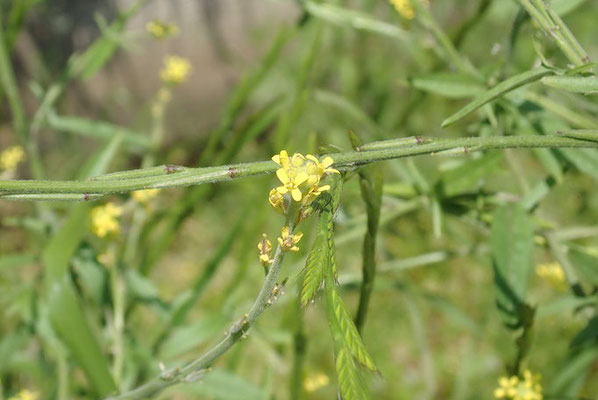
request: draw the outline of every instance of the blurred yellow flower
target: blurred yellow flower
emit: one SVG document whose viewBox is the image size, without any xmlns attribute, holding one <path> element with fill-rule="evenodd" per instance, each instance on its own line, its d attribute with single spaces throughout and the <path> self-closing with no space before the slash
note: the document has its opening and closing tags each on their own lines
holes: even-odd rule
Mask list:
<svg viewBox="0 0 598 400">
<path fill-rule="evenodd" d="M 134 200 L 141 204 L 146 205 L 153 199 L 157 196 L 160 190 L 161 189 L 147 189 L 143 190 L 140 190 L 132 192 L 131 196 L 132 196 Z"/>
<path fill-rule="evenodd" d="M 300 249 L 296 245 L 301 239 L 304 233 L 299 232 L 296 234 L 290 234 L 290 228 L 287 226 L 283 226 L 281 233 L 281 237 L 278 238 L 278 242 L 281 247 L 283 251 L 292 251 L 296 252 Z"/>
<path fill-rule="evenodd" d="M 326 374 L 318 373 L 307 377 L 304 381 L 304 389 L 308 392 L 313 392 L 321 388 L 326 386 L 329 382 L 329 378 Z"/>
<path fill-rule="evenodd" d="M 8 171 L 14 171 L 19 163 L 25 159 L 25 152 L 21 146 L 13 146 L 3 150 L 0 154 L 0 169 Z"/>
<path fill-rule="evenodd" d="M 558 289 L 562 290 L 566 288 L 566 278 L 562 266 L 557 262 L 548 263 L 538 264 L 536 267 L 536 274 L 543 279 L 547 281 L 554 287 Z"/>
<path fill-rule="evenodd" d="M 523 381 L 517 376 L 508 377 L 504 376 L 499 379 L 499 387 L 494 390 L 494 397 L 498 399 L 519 400 L 543 400 L 542 387 L 540 384 L 541 376 L 538 374 L 534 374 L 529 370 L 526 369 L 523 373 Z"/>
<path fill-rule="evenodd" d="M 169 37 L 176 36 L 179 32 L 178 26 L 174 24 L 170 23 L 166 23 L 158 20 L 152 20 L 146 24 L 146 31 L 150 33 L 155 39 L 164 39 Z"/>
<path fill-rule="evenodd" d="M 186 59 L 181 57 L 175 56 L 168 56 L 165 60 L 165 64 L 164 68 L 160 71 L 160 76 L 163 82 L 173 84 L 178 84 L 186 80 L 191 70 L 191 66 L 190 62 Z"/>
<path fill-rule="evenodd" d="M 390 3 L 401 16 L 406 19 L 413 19 L 415 16 L 415 12 L 410 0 L 389 0 Z"/>
<path fill-rule="evenodd" d="M 24 389 L 18 393 L 14 396 L 11 397 L 7 400 L 36 400 L 40 397 L 38 392 L 31 391 L 27 389 Z"/>
<path fill-rule="evenodd" d="M 105 237 L 109 234 L 114 233 L 118 233 L 120 229 L 118 218 L 121 215 L 123 211 L 122 207 L 118 206 L 113 203 L 108 203 L 104 205 L 95 207 L 91 210 L 92 228 L 92 232 L 97 236 L 101 238 Z"/>
</svg>

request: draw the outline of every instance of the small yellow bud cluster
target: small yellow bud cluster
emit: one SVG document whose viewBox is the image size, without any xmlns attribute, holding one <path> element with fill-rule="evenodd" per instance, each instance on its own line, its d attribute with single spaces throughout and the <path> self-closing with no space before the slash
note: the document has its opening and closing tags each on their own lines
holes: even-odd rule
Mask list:
<svg viewBox="0 0 598 400">
<path fill-rule="evenodd" d="M 541 378 L 539 374 L 534 374 L 529 370 L 525 370 L 523 373 L 523 379 L 517 376 L 508 377 L 504 376 L 499 379 L 499 387 L 494 390 L 494 397 L 498 399 L 519 400 L 543 400 L 542 387 L 540 383 Z"/>
<path fill-rule="evenodd" d="M 18 164 L 22 162 L 25 158 L 25 152 L 21 146 L 13 146 L 3 150 L 0 154 L 0 169 L 5 171 L 14 172 Z"/>
<path fill-rule="evenodd" d="M 267 239 L 267 235 L 264 233 L 261 240 L 258 243 L 257 247 L 259 251 L 259 259 L 262 264 L 266 269 L 272 264 L 273 260 L 271 257 L 272 246 L 270 241 Z"/>
<path fill-rule="evenodd" d="M 146 31 L 151 34 L 154 38 L 159 40 L 174 36 L 176 36 L 179 32 L 177 25 L 171 23 L 167 23 L 157 20 L 152 20 L 146 24 Z"/>
<path fill-rule="evenodd" d="M 118 218 L 122 213 L 123 211 L 122 207 L 118 206 L 113 203 L 108 203 L 104 205 L 95 207 L 91 210 L 92 230 L 95 235 L 101 238 L 103 238 L 112 233 L 118 233 L 120 229 Z"/>
<path fill-rule="evenodd" d="M 142 205 L 147 206 L 149 205 L 150 201 L 156 197 L 160 191 L 160 189 L 147 189 L 145 190 L 140 190 L 132 192 L 131 196 L 132 196 L 135 201 Z"/>
<path fill-rule="evenodd" d="M 543 279 L 547 281 L 554 287 L 560 290 L 566 289 L 566 284 L 565 275 L 562 266 L 557 262 L 538 264 L 536 267 L 536 274 Z"/>
<path fill-rule="evenodd" d="M 270 191 L 269 196 L 269 202 L 276 210 L 282 213 L 285 211 L 284 203 L 285 195 L 291 196 L 289 200 L 297 201 L 302 206 L 306 206 L 310 204 L 323 192 L 330 189 L 329 185 L 319 186 L 320 180 L 325 174 L 332 173 L 339 173 L 339 171 L 330 167 L 333 163 L 333 159 L 328 156 L 321 161 L 310 153 L 306 156 L 296 153 L 290 158 L 286 150 L 282 150 L 280 153 L 272 157 L 273 161 L 282 167 L 275 172 L 282 185 Z"/>
<path fill-rule="evenodd" d="M 186 80 L 191 70 L 191 66 L 190 62 L 186 59 L 181 57 L 175 56 L 170 56 L 165 59 L 165 64 L 164 68 L 160 71 L 160 76 L 163 82 L 169 84 L 179 84 Z"/>
</svg>

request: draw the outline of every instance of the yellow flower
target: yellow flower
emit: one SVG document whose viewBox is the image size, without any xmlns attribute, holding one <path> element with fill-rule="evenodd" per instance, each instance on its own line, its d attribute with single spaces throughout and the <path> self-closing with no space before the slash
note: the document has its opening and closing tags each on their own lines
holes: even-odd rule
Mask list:
<svg viewBox="0 0 598 400">
<path fill-rule="evenodd" d="M 267 236 L 264 232 L 262 239 L 258 243 L 257 247 L 259 251 L 259 257 L 260 261 L 264 267 L 268 267 L 273 261 L 270 256 L 272 248 L 271 242 L 267 238 Z"/>
<path fill-rule="evenodd" d="M 281 237 L 278 238 L 278 242 L 281 247 L 283 251 L 292 251 L 296 252 L 300 249 L 295 245 L 302 239 L 303 233 L 299 232 L 296 234 L 290 234 L 290 228 L 287 226 L 283 226 L 281 233 Z"/>
<path fill-rule="evenodd" d="M 0 169 L 10 171 L 14 171 L 19 163 L 25 159 L 25 152 L 21 146 L 13 146 L 6 149 L 0 153 Z"/>
<path fill-rule="evenodd" d="M 191 70 L 191 65 L 187 59 L 181 57 L 175 56 L 170 56 L 166 58 L 164 68 L 161 70 L 160 75 L 163 82 L 173 84 L 178 84 L 182 82 L 186 79 L 189 74 Z"/>
<path fill-rule="evenodd" d="M 8 400 L 36 400 L 40 397 L 38 392 L 31 391 L 27 389 L 23 389 L 25 390 L 22 390 L 14 396 L 9 398 Z"/>
<path fill-rule="evenodd" d="M 146 31 L 150 33 L 155 39 L 162 39 L 173 36 L 177 35 L 179 31 L 178 27 L 174 24 L 170 23 L 166 23 L 158 20 L 152 20 L 146 24 Z"/>
<path fill-rule="evenodd" d="M 325 174 L 334 173 L 339 173 L 339 171 L 330 167 L 333 163 L 333 159 L 328 156 L 321 161 L 310 153 L 306 156 L 296 153 L 290 158 L 286 150 L 282 150 L 279 154 L 273 156 L 271 159 L 282 167 L 275 172 L 282 185 L 275 189 L 281 196 L 289 193 L 292 199 L 297 202 L 301 202 L 302 206 L 308 205 L 320 194 L 330 188 L 328 185 L 317 187 L 320 180 Z M 270 193 L 270 202 L 275 208 L 283 201 L 278 197 L 274 197 L 272 190 Z"/>
<path fill-rule="evenodd" d="M 566 284 L 565 275 L 562 266 L 557 262 L 550 263 L 538 264 L 536 267 L 536 274 L 550 283 L 551 285 L 560 290 L 566 289 Z"/>
<path fill-rule="evenodd" d="M 526 369 L 523 373 L 523 381 L 518 376 L 502 377 L 499 380 L 499 387 L 494 390 L 494 396 L 498 399 L 521 400 L 543 400 L 542 387 L 539 382 L 541 378 L 539 374 L 534 374 L 529 370 Z"/>
<path fill-rule="evenodd" d="M 413 19 L 415 16 L 415 11 L 412 4 L 410 0 L 389 0 L 390 4 L 394 6 L 395 10 L 405 19 Z"/>
<path fill-rule="evenodd" d="M 94 234 L 101 238 L 105 237 L 111 233 L 118 233 L 120 229 L 118 218 L 122 213 L 123 211 L 122 207 L 118 206 L 113 203 L 108 203 L 104 205 L 95 207 L 91 210 L 92 230 Z"/>
<path fill-rule="evenodd" d="M 132 192 L 132 196 L 137 202 L 141 204 L 146 205 L 154 198 L 158 195 L 160 189 L 147 189 L 143 190 L 140 190 Z"/>
<path fill-rule="evenodd" d="M 320 373 L 314 375 L 308 376 L 304 381 L 304 389 L 308 392 L 313 392 L 321 388 L 326 386 L 329 382 L 329 378 L 327 375 Z"/>
</svg>

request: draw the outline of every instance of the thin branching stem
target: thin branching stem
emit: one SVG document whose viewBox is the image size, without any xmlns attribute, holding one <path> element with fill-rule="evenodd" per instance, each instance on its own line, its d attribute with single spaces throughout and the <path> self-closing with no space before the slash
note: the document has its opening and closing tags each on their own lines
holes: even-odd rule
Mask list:
<svg viewBox="0 0 598 400">
<path fill-rule="evenodd" d="M 16 180 L 0 180 L 0 198 L 15 200 L 39 200 L 51 198 L 53 200 L 89 200 L 101 195 L 121 193 L 144 189 L 177 187 L 224 181 L 242 177 L 274 173 L 279 166 L 271 161 L 256 162 L 204 168 L 184 168 L 177 170 L 171 166 L 151 169 L 154 174 L 138 177 L 144 170 L 131 171 L 132 176 L 129 180 L 126 172 L 120 172 L 115 179 L 96 179 L 84 181 Z M 392 159 L 422 155 L 463 155 L 470 152 L 511 148 L 562 148 L 567 147 L 598 148 L 598 143 L 553 135 L 527 135 L 523 136 L 477 137 L 451 139 L 431 138 L 418 138 L 418 144 L 409 145 L 397 144 L 368 151 L 350 151 L 332 154 L 335 168 L 346 170 L 374 162 Z"/>
<path fill-rule="evenodd" d="M 250 310 L 239 320 L 233 324 L 221 341 L 197 359 L 182 367 L 172 368 L 164 371 L 157 377 L 137 388 L 125 393 L 107 398 L 106 400 L 145 399 L 160 392 L 177 383 L 198 381 L 206 373 L 208 368 L 240 340 L 246 336 L 247 332 L 257 319 L 277 298 L 275 291 L 278 276 L 281 269 L 284 253 L 280 245 L 276 249 L 274 258 L 260 291 Z M 293 209 L 287 217 L 286 223 L 289 227 L 291 235 L 294 227 L 295 213 Z"/>
</svg>

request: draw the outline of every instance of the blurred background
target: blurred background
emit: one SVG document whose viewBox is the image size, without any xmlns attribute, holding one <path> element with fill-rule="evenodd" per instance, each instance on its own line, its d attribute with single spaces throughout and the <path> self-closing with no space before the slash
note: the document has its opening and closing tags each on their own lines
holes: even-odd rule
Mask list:
<svg viewBox="0 0 598 400">
<path fill-rule="evenodd" d="M 103 173 L 158 165 L 206 166 L 265 160 L 280 150 L 319 154 L 331 149 L 351 150 L 347 132 L 354 131 L 366 142 L 418 135 L 448 137 L 554 133 L 558 128 L 598 126 L 597 97 L 565 94 L 540 86 L 527 87 L 443 130 L 440 123 L 485 88 L 546 61 L 565 69 L 569 62 L 514 1 L 433 1 L 410 13 L 395 2 L 360 0 L 309 2 L 282 0 L 10 0 L 0 3 L 3 39 L 43 169 L 37 174 L 29 156 L 11 170 L 2 171 L 2 179 L 84 179 L 84 171 L 100 171 L 93 161 L 110 154 Z M 264 279 L 256 247 L 263 231 L 275 241 L 283 219 L 268 206 L 267 193 L 277 182 L 271 175 L 187 188 L 164 189 L 143 199 L 127 194 L 89 203 L 0 201 L 0 399 L 24 398 L 28 390 L 35 399 L 99 398 L 113 387 L 128 391 L 159 373 L 161 364 L 172 368 L 194 359 L 217 342 L 226 328 L 248 310 Z M 499 203 L 526 201 L 534 222 L 534 272 L 569 262 L 579 272 L 587 297 L 570 292 L 562 276 L 533 272 L 527 300 L 537 308 L 532 340 L 523 364 L 542 375 L 547 399 L 593 399 L 598 393 L 598 341 L 595 305 L 598 282 L 598 157 L 596 153 L 510 151 L 454 157 L 423 157 L 379 163 L 385 179 L 377 250 L 378 274 L 363 337 L 382 375 L 364 375 L 375 399 L 493 399 L 493 390 L 515 356 L 518 331 L 505 328 L 495 305 L 490 239 L 492 213 Z M 282 276 L 289 278 L 285 295 L 261 317 L 246 339 L 226 354 L 200 382 L 173 386 L 156 399 L 329 399 L 337 396 L 332 344 L 321 301 L 300 314 L 296 301 L 297 282 L 313 237 L 313 221 L 305 222 L 301 251 L 286 258 Z M 361 248 L 367 219 L 356 174 L 344 186 L 336 236 L 341 292 L 352 313 L 357 307 L 361 277 Z M 591 1 L 552 2 L 593 60 L 598 57 L 598 3 Z M 105 237 L 94 230 L 93 209 L 109 202 L 119 206 L 118 228 Z M 9 101 L 0 101 L 0 150 L 19 144 Z M 60 265 L 76 303 L 54 299 L 48 277 L 49 265 Z M 171 56 L 182 57 L 181 74 L 165 78 Z M 85 317 L 79 322 L 67 320 L 72 306 Z M 305 352 L 297 356 L 297 342 L 305 337 Z M 571 342 L 583 332 L 582 347 Z M 103 359 L 85 366 L 81 359 Z M 59 95 L 48 102 L 53 87 Z"/>
</svg>

